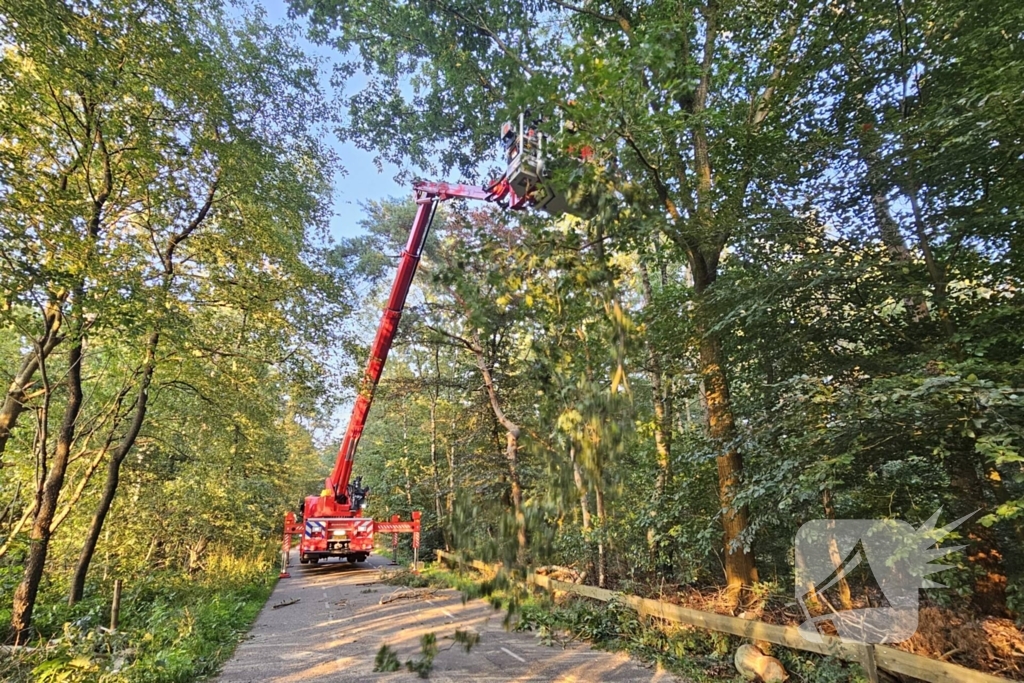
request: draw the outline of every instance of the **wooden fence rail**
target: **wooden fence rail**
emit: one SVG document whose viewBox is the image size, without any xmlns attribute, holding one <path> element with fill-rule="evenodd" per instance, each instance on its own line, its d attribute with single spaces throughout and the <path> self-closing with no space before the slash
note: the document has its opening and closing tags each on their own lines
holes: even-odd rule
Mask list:
<svg viewBox="0 0 1024 683">
<path fill-rule="evenodd" d="M 554 580 L 542 575 L 534 574 L 527 577 L 527 583 L 551 592 L 560 591 L 605 602 L 615 599 L 631 607 L 643 616 L 771 643 L 789 648 L 832 656 L 861 664 L 872 683 L 878 682 L 878 670 L 901 674 L 932 683 L 1007 683 L 1008 679 L 884 646 L 846 642 L 832 636 L 823 636 L 820 643 L 807 641 L 797 627 L 774 625 L 763 622 L 685 608 L 675 604 L 615 592 L 599 588 Z M 498 567 L 478 561 L 463 561 L 449 553 L 437 551 L 438 559 L 449 564 L 464 564 L 482 572 L 494 572 Z"/>
</svg>

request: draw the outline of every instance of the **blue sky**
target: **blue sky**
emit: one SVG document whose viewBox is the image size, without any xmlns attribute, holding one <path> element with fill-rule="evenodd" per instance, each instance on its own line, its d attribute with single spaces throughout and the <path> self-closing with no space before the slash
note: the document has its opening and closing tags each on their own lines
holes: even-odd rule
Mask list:
<svg viewBox="0 0 1024 683">
<path fill-rule="evenodd" d="M 373 153 L 359 149 L 351 143 L 342 143 L 333 137 L 326 142 L 339 156 L 344 172 L 334 178 L 334 215 L 331 221 L 331 233 L 335 240 L 363 233 L 358 224 L 364 215 L 359 204 L 364 201 L 411 195 L 411 187 L 397 184 L 394 179 L 399 170 L 397 166 L 385 164 L 380 172 L 374 162 Z M 330 95 L 331 87 L 328 81 L 333 63 L 338 57 L 333 48 L 313 44 L 304 40 L 298 45 L 309 54 L 319 56 L 326 60 L 323 77 L 325 91 Z M 255 4 L 264 8 L 271 23 L 287 23 L 287 3 L 283 0 L 252 0 Z M 350 92 L 362 83 L 357 75 L 350 82 L 345 92 Z M 245 5 L 239 4 L 230 9 L 241 14 L 248 10 Z M 303 27 L 303 19 L 297 22 Z"/>
</svg>

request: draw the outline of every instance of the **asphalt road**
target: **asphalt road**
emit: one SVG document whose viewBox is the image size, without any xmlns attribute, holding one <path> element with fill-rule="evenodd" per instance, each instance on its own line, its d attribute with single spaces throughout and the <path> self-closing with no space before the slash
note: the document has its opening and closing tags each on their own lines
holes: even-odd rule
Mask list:
<svg viewBox="0 0 1024 683">
<path fill-rule="evenodd" d="M 433 631 L 441 652 L 436 656 L 429 679 L 435 683 L 480 681 L 553 682 L 665 683 L 682 680 L 656 668 L 646 668 L 623 655 L 603 652 L 577 642 L 563 647 L 542 645 L 532 633 L 508 633 L 502 627 L 503 614 L 480 599 L 463 604 L 460 592 L 450 590 L 440 591 L 426 599 L 398 600 L 380 606 L 380 598 L 403 588 L 380 583 L 380 570 L 388 564 L 387 558 L 375 556 L 362 565 L 328 562 L 315 566 L 299 565 L 293 554 L 290 579 L 281 579 L 253 627 L 217 680 L 221 683 L 291 683 L 301 681 L 356 681 L 407 682 L 423 680 L 404 669 L 391 673 L 373 673 L 375 655 L 384 643 L 396 651 L 400 662 L 420 657 L 420 636 Z M 480 634 L 480 642 L 468 653 L 451 639 L 456 629 Z"/>
</svg>

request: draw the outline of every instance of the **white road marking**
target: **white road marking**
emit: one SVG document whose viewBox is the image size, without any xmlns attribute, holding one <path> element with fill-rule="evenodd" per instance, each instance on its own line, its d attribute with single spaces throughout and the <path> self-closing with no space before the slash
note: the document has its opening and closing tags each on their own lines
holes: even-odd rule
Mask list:
<svg viewBox="0 0 1024 683">
<path fill-rule="evenodd" d="M 455 615 L 454 615 L 447 610 L 446 609 L 442 609 L 442 612 L 449 617 L 453 619 L 455 619 Z"/>
<path fill-rule="evenodd" d="M 504 647 L 499 648 L 504 652 L 522 663 L 526 663 L 526 660 L 521 657 L 508 649 Z"/>
</svg>

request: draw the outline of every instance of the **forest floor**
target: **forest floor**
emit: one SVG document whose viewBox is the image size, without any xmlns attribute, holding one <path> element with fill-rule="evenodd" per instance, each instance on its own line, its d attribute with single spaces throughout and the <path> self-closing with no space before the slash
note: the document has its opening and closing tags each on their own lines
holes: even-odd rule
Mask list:
<svg viewBox="0 0 1024 683">
<path fill-rule="evenodd" d="M 379 602 L 406 589 L 384 583 L 388 559 L 375 556 L 361 565 L 329 562 L 314 566 L 300 565 L 293 559 L 290 578 L 280 580 L 252 629 L 218 677 L 219 683 L 290 683 L 308 680 L 354 681 L 413 681 L 421 678 L 403 666 L 392 673 L 374 673 L 375 659 L 382 646 L 388 645 L 400 662 L 423 660 L 422 637 L 433 633 L 438 650 L 428 674 L 431 681 L 481 681 L 552 682 L 589 681 L 658 683 L 683 680 L 656 667 L 648 668 L 623 654 L 595 650 L 581 642 L 552 647 L 541 644 L 533 634 L 506 631 L 502 626 L 503 614 L 481 599 L 464 602 L 458 590 L 421 591 L 415 598 Z M 454 642 L 456 632 L 479 635 L 479 642 L 467 653 L 462 644 Z"/>
</svg>

